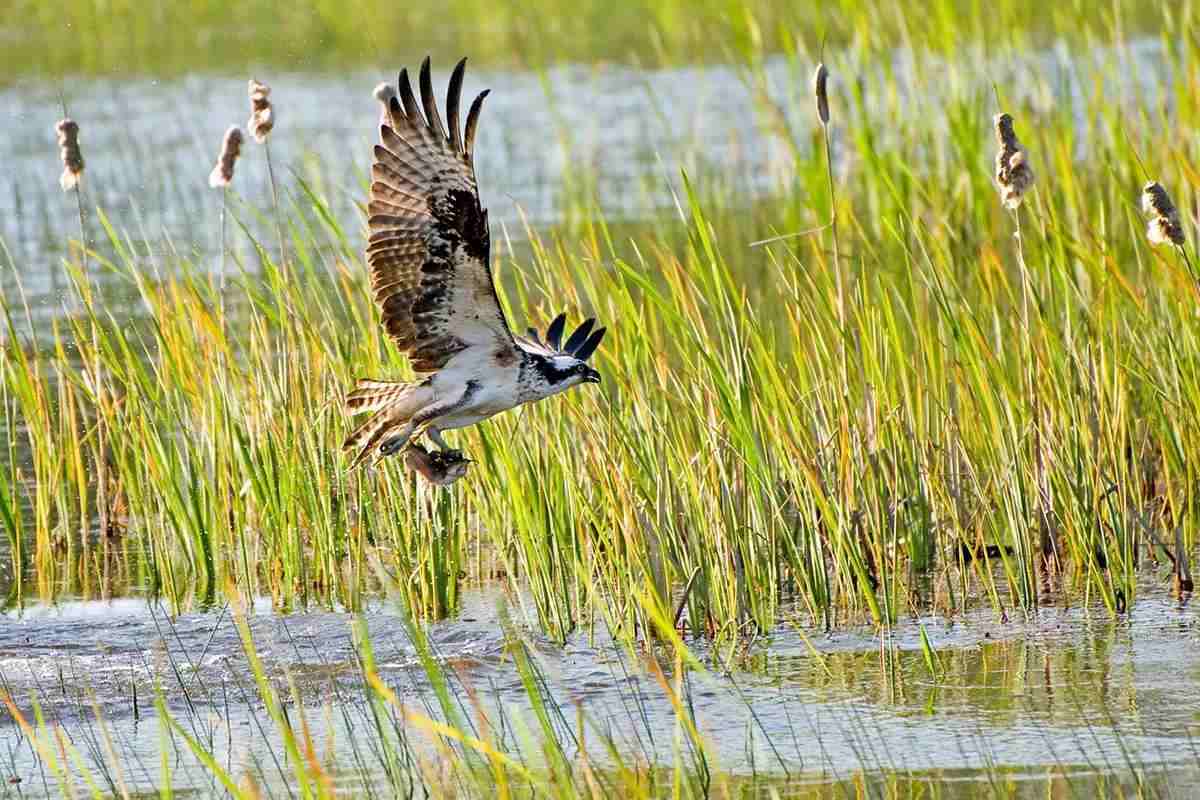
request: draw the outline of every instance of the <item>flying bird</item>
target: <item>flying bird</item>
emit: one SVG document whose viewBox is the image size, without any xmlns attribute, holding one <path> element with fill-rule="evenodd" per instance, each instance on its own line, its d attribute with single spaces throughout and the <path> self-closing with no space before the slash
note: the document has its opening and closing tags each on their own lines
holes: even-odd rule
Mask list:
<svg viewBox="0 0 1200 800">
<path fill-rule="evenodd" d="M 566 314 L 554 318 L 543 337 L 531 327 L 524 338 L 513 335 L 500 304 L 490 267 L 490 240 L 487 211 L 480 205 L 473 162 L 474 143 L 486 90 L 476 97 L 467 114 L 465 129 L 460 133 L 460 96 L 466 61 L 460 61 L 451 75 L 446 100 L 446 126 L 439 114 L 426 57 L 419 75 L 420 103 L 414 93 L 406 69 L 400 72 L 397 94 L 390 95 L 374 154 L 368 210 L 369 237 L 366 252 L 374 294 L 386 333 L 422 377 L 408 384 L 362 378 L 345 400 L 351 414 L 374 412 L 345 439 L 344 449 L 357 452 L 353 463 L 357 466 L 377 451 L 380 457 L 398 453 L 423 432 L 443 451 L 436 474 L 451 481 L 465 473 L 466 460 L 445 441 L 441 432 L 473 425 L 516 406 L 550 397 L 580 384 L 601 382 L 601 374 L 587 363 L 606 333 L 588 318 L 564 341 Z M 409 463 L 431 463 L 418 452 Z"/>
</svg>

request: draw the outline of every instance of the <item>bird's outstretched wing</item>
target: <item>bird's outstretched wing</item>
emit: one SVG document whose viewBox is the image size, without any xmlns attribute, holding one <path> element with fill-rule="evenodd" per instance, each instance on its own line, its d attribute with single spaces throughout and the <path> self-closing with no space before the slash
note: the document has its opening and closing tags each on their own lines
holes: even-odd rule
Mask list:
<svg viewBox="0 0 1200 800">
<path fill-rule="evenodd" d="M 398 96 L 389 100 L 389 124 L 381 124 L 381 143 L 375 146 L 368 211 L 370 232 L 367 250 L 375 299 L 380 306 L 383 326 L 402 352 L 407 352 L 416 371 L 429 372 L 442 368 L 454 355 L 470 348 L 486 350 L 502 360 L 518 353 L 497 297 L 489 265 L 490 240 L 486 210 L 480 206 L 473 164 L 473 147 L 485 91 L 478 95 L 469 109 L 464 134 L 459 127 L 460 95 L 466 59 L 458 63 L 451 77 L 446 102 L 448 129 L 443 124 L 433 92 L 428 57 L 420 70 L 420 105 L 415 96 L 406 70 L 399 75 Z"/>
</svg>

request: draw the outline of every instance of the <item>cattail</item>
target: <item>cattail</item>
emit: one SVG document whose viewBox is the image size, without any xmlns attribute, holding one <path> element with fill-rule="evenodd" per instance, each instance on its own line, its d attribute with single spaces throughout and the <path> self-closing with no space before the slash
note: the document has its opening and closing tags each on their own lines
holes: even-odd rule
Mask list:
<svg viewBox="0 0 1200 800">
<path fill-rule="evenodd" d="M 999 113 L 994 119 L 995 133 L 1000 149 L 995 159 L 996 180 L 1005 208 L 1014 209 L 1019 207 L 1025 194 L 1034 183 L 1035 177 L 1029 164 L 1026 152 L 1018 140 L 1013 129 L 1013 119 L 1006 113 Z"/>
<path fill-rule="evenodd" d="M 240 153 L 243 140 L 242 131 L 236 126 L 230 126 L 226 132 L 223 141 L 222 149 L 217 162 L 210 174 L 209 185 L 214 188 L 223 188 L 229 185 L 233 179 L 235 165 Z"/>
<path fill-rule="evenodd" d="M 382 105 L 381 118 L 381 125 L 390 123 L 390 103 L 392 99 L 397 97 L 397 92 L 395 88 L 384 81 L 376 86 L 373 93 L 375 98 Z"/>
<path fill-rule="evenodd" d="M 60 185 L 64 191 L 69 191 L 78 187 L 85 166 L 78 143 L 79 125 L 73 120 L 67 117 L 56 124 L 57 141 L 61 149 L 61 158 L 65 169 L 60 177 Z"/>
<path fill-rule="evenodd" d="M 1145 214 L 1150 217 L 1147 230 L 1147 237 L 1152 245 L 1167 243 L 1182 246 L 1186 240 L 1178 211 L 1165 189 L 1157 182 L 1148 182 L 1142 189 L 1142 207 Z"/>
<path fill-rule="evenodd" d="M 252 111 L 247 126 L 256 141 L 260 143 L 265 142 L 275 123 L 273 107 L 269 99 L 270 87 L 254 79 L 250 79 L 248 85 L 248 92 L 251 103 Z"/>
<path fill-rule="evenodd" d="M 824 64 L 820 62 L 813 77 L 814 92 L 818 117 L 822 125 L 828 125 L 830 118 L 827 90 L 828 70 Z"/>
</svg>

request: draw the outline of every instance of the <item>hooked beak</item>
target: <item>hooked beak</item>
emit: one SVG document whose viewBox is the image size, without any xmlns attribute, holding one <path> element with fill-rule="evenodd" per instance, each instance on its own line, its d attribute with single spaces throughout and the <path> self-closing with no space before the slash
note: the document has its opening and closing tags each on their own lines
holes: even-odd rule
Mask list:
<svg viewBox="0 0 1200 800">
<path fill-rule="evenodd" d="M 598 371 L 589 367 L 587 372 L 585 374 L 585 382 L 594 383 L 601 383 L 601 376 Z"/>
</svg>

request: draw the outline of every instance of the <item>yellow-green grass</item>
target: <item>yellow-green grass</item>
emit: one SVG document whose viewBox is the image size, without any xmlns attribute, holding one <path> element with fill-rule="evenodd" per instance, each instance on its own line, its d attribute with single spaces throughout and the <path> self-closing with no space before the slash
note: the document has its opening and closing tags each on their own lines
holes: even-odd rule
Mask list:
<svg viewBox="0 0 1200 800">
<path fill-rule="evenodd" d="M 587 193 L 587 171 L 572 174 L 561 227 L 493 235 L 509 319 L 543 324 L 562 308 L 596 314 L 611 332 L 596 360 L 606 379 L 600 391 L 579 390 L 457 435 L 476 463 L 468 479 L 446 492 L 419 485 L 394 460 L 373 471 L 351 471 L 338 446 L 349 427 L 339 399 L 357 376 L 404 378 L 408 368 L 382 335 L 369 299 L 359 222 L 334 219 L 322 194 L 290 178 L 284 212 L 290 263 L 281 266 L 270 241 L 232 282 L 222 319 L 216 279 L 175 246 L 152 276 L 136 246 L 93 214 L 92 230 L 109 243 L 91 256 L 89 270 L 112 273 L 102 297 L 77 257 L 67 263 L 83 310 L 32 341 L 19 292 L 3 296 L 9 323 L 0 393 L 10 437 L 0 515 L 13 545 L 14 603 L 67 591 L 98 595 L 130 587 L 154 590 L 179 605 L 212 603 L 228 581 L 244 596 L 270 594 L 282 609 L 316 603 L 356 608 L 377 586 L 376 565 L 398 577 L 414 614 L 435 618 L 454 613 L 463 585 L 498 578 L 531 590 L 538 621 L 554 637 L 599 621 L 620 635 L 639 639 L 652 626 L 647 607 L 675 615 L 688 632 L 729 642 L 776 625 L 784 608 L 821 625 L 865 617 L 885 625 L 916 607 L 957 611 L 980 601 L 1003 613 L 1062 596 L 1120 610 L 1135 600 L 1138 564 L 1173 542 L 1175 525 L 1194 543 L 1197 358 L 1196 287 L 1179 252 L 1148 247 L 1136 203 L 1141 182 L 1158 177 L 1190 209 L 1189 183 L 1197 179 L 1195 142 L 1177 135 L 1199 119 L 1195 44 L 1165 37 L 1163 53 L 1173 66 L 1172 107 L 1140 107 L 1136 95 L 1113 101 L 1098 72 L 1088 84 L 1082 125 L 1069 110 L 1009 105 L 1040 179 L 1019 213 L 1029 274 L 1027 305 L 1013 238 L 1015 219 L 1001 208 L 990 178 L 992 92 L 979 88 L 950 93 L 943 126 L 932 124 L 885 84 L 872 94 L 897 112 L 886 127 L 865 110 L 849 76 L 836 76 L 833 114 L 846 327 L 838 323 L 830 230 L 751 249 L 750 241 L 821 225 L 830 213 L 823 159 L 814 141 L 779 124 L 778 106 L 761 97 L 761 125 L 790 141 L 794 162 L 770 196 L 744 197 L 719 172 L 675 180 L 679 212 L 633 225 L 611 221 Z M 103 437 L 119 532 L 96 534 L 95 468 Z M 782 94 L 806 105 L 810 55 L 792 38 L 797 83 Z M 762 49 L 741 64 L 751 86 L 760 85 Z M 96 393 L 90 370 L 99 356 L 104 391 Z M 235 217 L 272 213 L 233 204 Z M 1047 530 L 1058 557 L 1043 563 Z M 1005 40 L 1016 58 L 1020 31 Z"/>
<path fill-rule="evenodd" d="M 920 11 L 884 0 L 830 0 L 819 7 L 754 0 L 635 0 L 616 4 L 594 0 L 579 2 L 450 0 L 438 3 L 379 0 L 317 0 L 300 5 L 268 0 L 211 0 L 147 5 L 137 0 L 11 0 L 0 7 L 0 84 L 27 79 L 93 74 L 165 76 L 204 72 L 250 71 L 268 66 L 277 70 L 295 71 L 413 63 L 427 52 L 470 55 L 478 63 L 538 67 L 555 62 L 613 60 L 650 66 L 754 58 L 763 53 L 791 49 L 799 41 L 814 51 L 823 40 L 837 46 L 849 44 L 887 53 L 900 46 L 957 54 L 966 41 L 986 48 L 1019 40 L 1044 46 L 1063 36 L 1085 42 L 1095 31 L 1154 35 L 1164 28 L 1176 37 L 1196 24 L 1191 2 L 1169 6 L 1147 0 L 1109 0 L 1099 5 L 1087 0 L 1050 4 L 1029 0 L 940 0 L 923 5 Z"/>
</svg>

